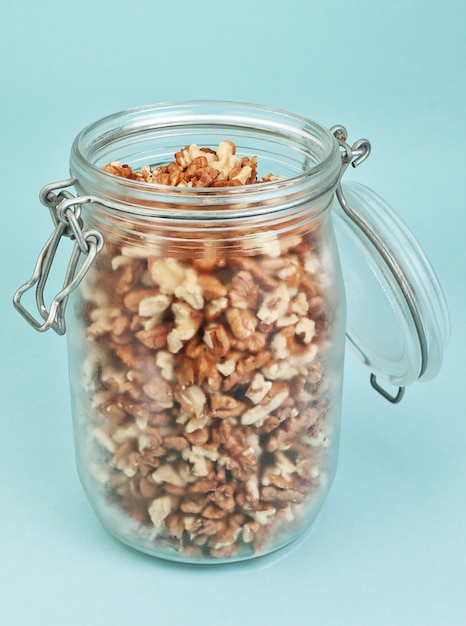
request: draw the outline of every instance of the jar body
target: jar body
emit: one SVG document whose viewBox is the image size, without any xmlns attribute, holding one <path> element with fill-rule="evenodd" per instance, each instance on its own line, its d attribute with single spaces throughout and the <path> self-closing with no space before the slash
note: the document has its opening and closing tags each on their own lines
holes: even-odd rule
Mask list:
<svg viewBox="0 0 466 626">
<path fill-rule="evenodd" d="M 335 179 L 317 193 L 296 192 L 302 182 L 299 176 L 284 192 L 281 183 L 249 192 L 248 198 L 224 192 L 179 194 L 158 189 L 148 205 L 128 193 L 124 205 L 120 189 L 116 208 L 94 202 L 82 213 L 86 227 L 99 229 L 105 240 L 104 248 L 70 302 L 68 328 L 70 375 L 78 471 L 89 500 L 104 526 L 121 541 L 147 554 L 182 562 L 213 563 L 251 558 L 278 549 L 302 534 L 314 520 L 330 487 L 337 463 L 345 324 L 343 289 L 330 215 Z M 278 132 L 261 133 L 259 150 L 276 156 L 276 165 L 297 168 L 292 136 L 278 141 L 287 151 L 276 149 Z M 255 154 L 254 130 L 242 121 L 242 151 Z M 209 124 L 212 146 L 217 139 L 230 139 L 224 124 Z M 90 192 L 81 171 L 76 171 L 80 193 Z M 141 151 L 133 150 L 135 164 L 142 161 Z M 164 142 L 157 136 L 154 145 Z"/>
</svg>

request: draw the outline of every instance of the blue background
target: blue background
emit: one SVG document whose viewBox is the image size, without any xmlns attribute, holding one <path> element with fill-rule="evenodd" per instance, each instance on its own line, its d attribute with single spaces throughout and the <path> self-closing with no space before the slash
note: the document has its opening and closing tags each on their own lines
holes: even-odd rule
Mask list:
<svg viewBox="0 0 466 626">
<path fill-rule="evenodd" d="M 2 206 L 1 337 L 0 526 L 0 621 L 6 625 L 77 625 L 188 624 L 192 626 L 309 624 L 326 625 L 466 625 L 466 552 L 465 269 L 465 162 L 466 8 L 464 1 L 374 0 L 292 1 L 172 2 L 5 0 L 0 4 L 1 85 L 1 190 Z M 120 547 L 99 525 L 84 496 L 75 471 L 68 391 L 65 340 L 50 333 L 44 336 L 33 331 L 11 307 L 12 293 L 31 273 L 38 251 L 53 228 L 47 210 L 38 203 L 38 192 L 44 184 L 67 177 L 70 145 L 82 127 L 108 113 L 151 102 L 207 98 L 248 101 L 287 108 L 329 125 L 346 124 L 352 140 L 366 135 L 374 145 L 370 160 L 348 176 L 376 189 L 400 214 L 423 245 L 443 285 L 452 317 L 452 335 L 441 373 L 434 381 L 409 388 L 401 404 L 393 407 L 369 388 L 367 371 L 349 355 L 347 359 L 340 464 L 334 487 L 309 537 L 285 551 L 253 563 L 206 569 L 169 565 Z"/>
</svg>

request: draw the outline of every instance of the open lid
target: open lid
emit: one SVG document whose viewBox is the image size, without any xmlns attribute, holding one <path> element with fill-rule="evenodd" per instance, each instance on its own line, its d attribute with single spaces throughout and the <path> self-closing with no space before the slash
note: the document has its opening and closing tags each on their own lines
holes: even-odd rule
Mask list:
<svg viewBox="0 0 466 626">
<path fill-rule="evenodd" d="M 394 403 L 401 399 L 404 387 L 416 381 L 432 379 L 440 370 L 444 351 L 449 335 L 449 317 L 444 295 L 434 271 L 415 237 L 393 210 L 375 192 L 360 184 L 351 182 L 342 185 L 337 194 L 340 201 L 335 203 L 334 218 L 346 292 L 347 306 L 347 339 L 353 351 L 372 372 L 371 383 L 381 394 Z M 400 388 L 397 396 L 393 397 L 378 385 L 376 376 Z"/>
</svg>

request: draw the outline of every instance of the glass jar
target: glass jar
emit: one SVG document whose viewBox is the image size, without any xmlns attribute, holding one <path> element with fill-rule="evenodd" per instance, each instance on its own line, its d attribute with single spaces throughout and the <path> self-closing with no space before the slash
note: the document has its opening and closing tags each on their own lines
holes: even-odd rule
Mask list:
<svg viewBox="0 0 466 626">
<path fill-rule="evenodd" d="M 71 179 L 45 187 L 40 197 L 52 212 L 56 229 L 40 256 L 35 275 L 15 296 L 16 307 L 39 330 L 65 331 L 65 306 L 77 467 L 85 491 L 102 525 L 125 544 L 153 556 L 190 563 L 218 563 L 264 555 L 289 543 L 310 527 L 330 488 L 337 464 L 345 333 L 352 335 L 345 316 L 345 293 L 331 214 L 366 266 L 372 258 L 398 303 L 394 333 L 402 326 L 401 349 L 378 362 L 383 346 L 370 350 L 359 334 L 369 324 L 359 306 L 351 342 L 373 369 L 372 384 L 390 400 L 399 401 L 403 385 L 438 371 L 447 328 L 443 295 L 425 258 L 420 282 L 435 293 L 433 312 L 418 304 L 409 287 L 390 266 L 390 257 L 377 244 L 378 228 L 383 234 L 386 224 L 360 224 L 344 198 L 368 199 L 365 189 L 340 187 L 341 175 L 348 163 L 358 164 L 370 151 L 365 139 L 349 147 L 343 127 L 330 130 L 306 118 L 283 111 L 246 104 L 214 102 L 193 102 L 143 107 L 109 116 L 82 130 L 71 150 Z M 148 164 L 153 169 L 177 159 L 187 168 L 201 148 L 212 154 L 224 140 L 237 146 L 223 159 L 239 168 L 256 156 L 260 183 L 209 187 L 171 186 L 118 176 L 102 169 L 110 162 L 116 173 L 122 163 L 141 173 Z M 47 309 L 42 293 L 58 243 L 67 234 L 76 241 L 63 289 Z M 24 292 L 36 284 L 41 324 L 19 302 Z M 393 398 L 376 382 L 376 374 L 401 387 Z M 398 225 L 387 207 L 383 208 L 391 227 Z M 353 244 L 355 231 L 370 245 Z M 365 296 L 351 289 L 351 302 Z M 74 185 L 78 199 L 64 189 Z M 421 256 L 417 246 L 410 259 Z M 397 363 L 392 374 L 387 363 Z M 398 230 L 390 236 L 398 242 Z"/>
</svg>

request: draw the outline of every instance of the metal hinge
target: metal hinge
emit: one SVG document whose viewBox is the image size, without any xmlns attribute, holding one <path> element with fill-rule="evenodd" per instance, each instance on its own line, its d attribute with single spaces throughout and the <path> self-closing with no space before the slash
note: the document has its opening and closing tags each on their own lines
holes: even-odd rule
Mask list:
<svg viewBox="0 0 466 626">
<path fill-rule="evenodd" d="M 104 242 L 102 234 L 96 230 L 82 230 L 81 205 L 98 200 L 90 196 L 75 197 L 65 189 L 71 186 L 77 181 L 72 178 L 67 180 L 50 184 L 41 189 L 40 196 L 41 202 L 49 208 L 55 227 L 51 235 L 40 252 L 31 278 L 16 291 L 13 299 L 14 305 L 23 317 L 40 333 L 52 328 L 61 336 L 66 332 L 65 313 L 68 297 L 83 279 L 97 255 L 102 249 Z M 67 237 L 75 242 L 73 247 L 63 283 L 63 287 L 52 300 L 48 309 L 44 301 L 44 291 L 58 247 L 63 237 Z M 21 302 L 23 295 L 35 286 L 36 305 L 43 322 L 39 320 L 25 308 Z M 79 266 L 82 255 L 84 259 Z"/>
</svg>

